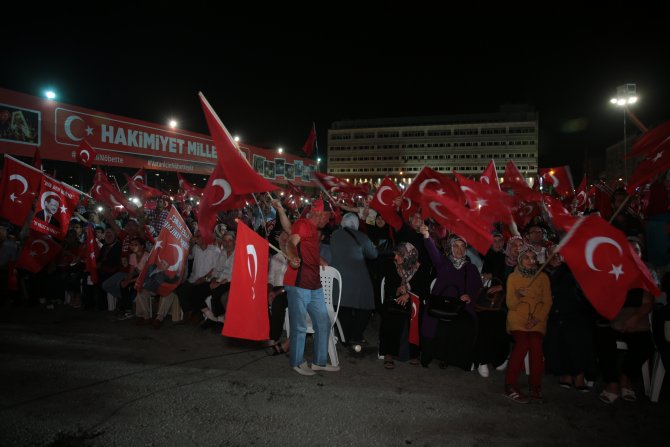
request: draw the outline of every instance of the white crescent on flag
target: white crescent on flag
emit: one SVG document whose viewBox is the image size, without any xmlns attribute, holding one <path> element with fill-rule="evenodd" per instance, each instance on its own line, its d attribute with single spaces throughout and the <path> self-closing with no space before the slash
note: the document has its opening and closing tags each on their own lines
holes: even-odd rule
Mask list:
<svg viewBox="0 0 670 447">
<path fill-rule="evenodd" d="M 438 206 L 441 206 L 440 203 L 433 201 L 431 201 L 429 205 L 429 208 L 434 212 L 443 218 L 449 218 L 443 214 L 439 211 L 437 209 Z"/>
<path fill-rule="evenodd" d="M 252 281 L 252 300 L 255 300 L 255 291 L 254 286 L 256 282 L 258 263 L 257 253 L 253 244 L 249 244 L 246 246 L 247 254 L 247 267 L 250 277 Z"/>
<path fill-rule="evenodd" d="M 223 197 L 218 201 L 212 204 L 211 206 L 215 206 L 220 204 L 223 202 L 231 195 L 232 191 L 230 184 L 226 180 L 218 178 L 213 181 L 211 185 L 220 187 L 223 191 Z"/>
<path fill-rule="evenodd" d="M 391 187 L 387 185 L 383 186 L 382 186 L 377 193 L 377 199 L 382 205 L 387 206 L 388 206 L 388 204 L 384 202 L 382 197 L 383 195 L 383 191 L 387 190 L 391 190 Z"/>
<path fill-rule="evenodd" d="M 427 179 L 423 181 L 422 181 L 420 185 L 419 186 L 419 191 L 420 193 L 424 193 L 424 189 L 425 189 L 428 183 L 432 183 L 433 182 L 438 184 L 439 186 L 439 181 L 436 179 Z"/>
<path fill-rule="evenodd" d="M 40 245 L 44 247 L 44 251 L 42 253 L 38 253 L 38 254 L 43 255 L 47 254 L 50 251 L 49 246 L 44 240 L 40 239 L 37 239 L 32 242 L 31 246 L 38 245 Z"/>
<path fill-rule="evenodd" d="M 80 157 L 84 163 L 88 163 L 88 162 L 90 159 L 90 154 L 88 150 L 84 149 L 80 150 Z M 84 158 L 84 153 L 87 156 L 85 157 Z"/>
<path fill-rule="evenodd" d="M 595 271 L 602 271 L 594 265 L 593 258 L 594 253 L 597 247 L 602 244 L 608 244 L 614 246 L 618 250 L 620 255 L 623 255 L 623 251 L 621 246 L 614 240 L 608 237 L 599 236 L 589 239 L 585 247 L 585 257 L 588 267 Z"/>
<path fill-rule="evenodd" d="M 490 180 L 488 176 L 483 175 L 480 177 L 480 181 L 485 183 L 490 184 Z"/>
</svg>

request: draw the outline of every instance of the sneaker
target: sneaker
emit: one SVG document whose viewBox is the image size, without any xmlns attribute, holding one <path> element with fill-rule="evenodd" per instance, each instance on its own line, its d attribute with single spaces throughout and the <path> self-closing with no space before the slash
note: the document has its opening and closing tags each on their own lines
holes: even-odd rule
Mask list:
<svg viewBox="0 0 670 447">
<path fill-rule="evenodd" d="M 488 378 L 489 376 L 489 370 L 488 365 L 484 364 L 480 364 L 477 370 L 480 376 L 484 378 Z"/>
<path fill-rule="evenodd" d="M 134 317 L 136 315 L 132 312 L 128 311 L 118 316 L 117 319 L 120 321 L 126 320 Z"/>
<path fill-rule="evenodd" d="M 319 371 L 336 372 L 340 371 L 340 367 L 338 366 L 334 366 L 331 364 L 327 364 L 324 366 L 317 365 L 312 363 L 311 368 L 314 371 Z"/>
<path fill-rule="evenodd" d="M 302 375 L 307 376 L 311 376 L 316 374 L 307 364 L 307 362 L 303 362 L 301 365 L 293 367 L 293 370 Z"/>
<path fill-rule="evenodd" d="M 502 364 L 495 368 L 497 372 L 498 371 L 505 371 L 508 365 L 508 360 L 505 360 Z"/>
<path fill-rule="evenodd" d="M 528 404 L 529 400 L 527 396 L 522 393 L 516 386 L 510 385 L 505 385 L 505 396 L 510 399 L 517 403 L 522 404 Z"/>
</svg>

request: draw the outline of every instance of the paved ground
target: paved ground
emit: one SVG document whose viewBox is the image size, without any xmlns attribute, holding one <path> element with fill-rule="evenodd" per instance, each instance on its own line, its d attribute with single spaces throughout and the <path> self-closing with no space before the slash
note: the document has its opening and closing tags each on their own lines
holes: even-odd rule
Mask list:
<svg viewBox="0 0 670 447">
<path fill-rule="evenodd" d="M 393 371 L 384 370 L 372 347 L 359 354 L 339 348 L 343 371 L 302 378 L 289 368 L 286 356 L 269 357 L 253 343 L 230 340 L 192 326 L 168 323 L 161 331 L 135 326 L 102 313 L 73 311 L 68 309 L 45 310 L 5 309 L 0 319 L 0 445 L 111 445 L 338 446 L 342 445 L 381 446 L 504 445 L 562 446 L 579 443 L 586 445 L 666 445 L 670 437 L 670 394 L 666 388 L 658 405 L 643 399 L 635 404 L 620 402 L 608 407 L 598 401 L 596 395 L 560 389 L 553 378 L 545 377 L 546 403 L 521 406 L 502 397 L 502 372 L 484 380 L 475 373 L 398 363 Z"/>
</svg>

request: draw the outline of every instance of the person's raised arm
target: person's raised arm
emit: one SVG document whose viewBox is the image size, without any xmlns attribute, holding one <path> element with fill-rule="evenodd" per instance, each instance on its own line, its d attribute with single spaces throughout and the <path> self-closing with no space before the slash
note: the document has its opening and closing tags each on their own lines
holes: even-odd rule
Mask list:
<svg viewBox="0 0 670 447">
<path fill-rule="evenodd" d="M 286 247 L 286 251 L 287 257 L 289 264 L 292 268 L 297 268 L 300 266 L 301 260 L 299 256 L 297 247 L 300 242 L 301 238 L 298 234 L 291 234 L 287 242 Z"/>
<path fill-rule="evenodd" d="M 442 255 L 441 255 L 436 246 L 430 235 L 428 227 L 424 224 L 422 224 L 419 231 L 422 235 L 424 239 L 424 245 L 428 253 L 432 263 L 435 268 L 436 269 L 442 266 L 447 259 Z"/>
<path fill-rule="evenodd" d="M 272 205 L 277 211 L 279 217 L 279 221 L 283 230 L 289 234 L 291 233 L 291 223 L 281 203 L 278 199 L 272 199 Z"/>
</svg>

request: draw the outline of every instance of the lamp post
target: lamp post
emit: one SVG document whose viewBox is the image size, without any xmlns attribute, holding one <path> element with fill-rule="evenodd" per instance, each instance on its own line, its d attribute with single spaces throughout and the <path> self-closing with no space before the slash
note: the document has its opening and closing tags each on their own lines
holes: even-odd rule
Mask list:
<svg viewBox="0 0 670 447">
<path fill-rule="evenodd" d="M 616 97 L 611 98 L 610 103 L 618 107 L 621 107 L 623 111 L 623 151 L 624 173 L 624 177 L 626 184 L 628 180 L 627 161 L 627 122 L 628 106 L 634 104 L 639 100 L 636 91 L 636 84 L 624 84 L 617 87 L 617 93 Z"/>
</svg>

